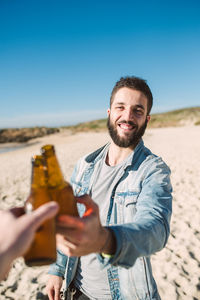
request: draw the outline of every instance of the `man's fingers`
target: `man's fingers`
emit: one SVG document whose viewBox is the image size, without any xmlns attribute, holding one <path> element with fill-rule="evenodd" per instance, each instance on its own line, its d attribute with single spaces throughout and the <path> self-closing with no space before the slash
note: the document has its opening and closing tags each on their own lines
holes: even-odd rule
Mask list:
<svg viewBox="0 0 200 300">
<path fill-rule="evenodd" d="M 49 277 L 46 288 L 47 295 L 48 293 L 49 300 L 55 300 L 59 299 L 60 300 L 60 290 L 62 286 L 63 279 L 62 278 L 55 275 L 49 275 Z"/>
<path fill-rule="evenodd" d="M 81 196 L 79 197 L 75 197 L 75 198 L 77 202 L 85 205 L 86 207 L 87 208 L 92 207 L 96 208 L 97 205 L 96 204 L 91 198 L 90 196 L 86 194 L 86 195 Z"/>
<path fill-rule="evenodd" d="M 93 201 L 89 195 L 82 195 L 84 196 L 76 197 L 75 198 L 77 202 L 85 205 L 86 209 L 85 214 L 84 212 L 84 216 L 87 216 L 94 212 L 98 212 L 98 205 Z"/>
<path fill-rule="evenodd" d="M 58 246 L 59 249 L 60 247 L 60 245 L 65 245 L 63 246 L 69 247 L 73 249 L 75 249 L 77 245 L 65 238 L 61 235 L 60 234 L 56 234 L 56 242 Z"/>
<path fill-rule="evenodd" d="M 56 288 L 55 291 L 55 295 L 54 300 L 60 300 L 60 289 Z"/>
<path fill-rule="evenodd" d="M 63 252 L 62 253 L 69 257 L 74 256 L 78 256 L 76 250 L 71 247 L 66 246 L 68 245 L 59 244 L 58 247 L 59 250 Z"/>
<path fill-rule="evenodd" d="M 58 229 L 61 227 L 66 228 L 64 227 L 69 228 L 79 229 L 83 228 L 83 222 L 80 217 L 75 217 L 67 215 L 62 215 L 57 218 L 57 225 Z"/>
<path fill-rule="evenodd" d="M 49 300 L 54 300 L 54 296 L 55 292 L 54 294 L 54 289 L 50 289 L 50 291 L 49 289 L 47 293 L 48 293 Z"/>
<path fill-rule="evenodd" d="M 55 216 L 58 211 L 59 207 L 57 203 L 52 201 L 41 206 L 37 209 L 34 211 L 33 211 L 31 215 L 26 215 L 27 219 L 30 220 L 30 224 L 33 228 L 35 230 L 45 221 Z"/>
<path fill-rule="evenodd" d="M 56 234 L 59 234 L 63 236 L 68 236 L 74 234 L 75 230 L 76 232 L 77 230 L 73 228 L 70 228 L 62 226 L 57 226 L 56 224 Z"/>
</svg>

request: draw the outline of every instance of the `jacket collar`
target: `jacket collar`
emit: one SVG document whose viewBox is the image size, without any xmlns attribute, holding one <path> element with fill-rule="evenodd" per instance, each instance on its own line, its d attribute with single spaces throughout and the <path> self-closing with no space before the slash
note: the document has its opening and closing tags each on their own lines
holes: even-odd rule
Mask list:
<svg viewBox="0 0 200 300">
<path fill-rule="evenodd" d="M 108 147 L 109 147 L 110 143 L 110 142 L 93 152 L 87 156 L 86 155 L 85 161 L 88 163 L 94 163 L 101 158 Z M 133 151 L 134 152 L 133 155 L 132 160 L 130 164 L 131 165 L 133 165 L 137 159 L 141 151 L 144 147 L 144 143 L 142 139 L 141 139 L 139 143 L 138 143 L 136 147 Z"/>
</svg>

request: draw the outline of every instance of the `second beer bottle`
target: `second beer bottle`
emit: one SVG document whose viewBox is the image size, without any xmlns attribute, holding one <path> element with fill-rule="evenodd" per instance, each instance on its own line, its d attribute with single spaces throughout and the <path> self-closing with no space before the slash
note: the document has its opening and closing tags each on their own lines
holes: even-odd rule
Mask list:
<svg viewBox="0 0 200 300">
<path fill-rule="evenodd" d="M 63 174 L 62 173 L 55 153 L 55 149 L 53 145 L 46 145 L 41 148 L 42 155 L 44 156 L 46 165 L 47 166 L 48 180 L 48 189 L 52 199 L 53 200 L 59 203 L 59 207 L 60 207 L 58 214 L 58 215 L 65 214 L 71 215 L 74 216 L 78 216 L 78 212 L 76 203 L 74 197 L 72 188 L 70 184 L 64 180 Z"/>
<path fill-rule="evenodd" d="M 55 226 L 55 222 L 54 218 L 46 221 L 41 226 L 37 231 L 34 239 L 28 251 L 24 254 L 25 263 L 29 266 L 39 266 L 48 264 L 52 263 L 56 261 L 56 249 Z M 30 213 L 41 205 L 51 201 L 51 199 L 48 190 L 47 181 L 47 177 L 45 173 L 44 163 L 44 159 L 41 155 L 37 155 L 32 158 L 32 171 L 31 188 L 29 196 L 25 204 L 26 213 Z"/>
</svg>

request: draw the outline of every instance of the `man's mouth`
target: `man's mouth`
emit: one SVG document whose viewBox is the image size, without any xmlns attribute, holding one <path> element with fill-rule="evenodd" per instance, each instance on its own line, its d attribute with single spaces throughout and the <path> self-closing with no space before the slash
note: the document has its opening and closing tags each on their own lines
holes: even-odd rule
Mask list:
<svg viewBox="0 0 200 300">
<path fill-rule="evenodd" d="M 127 131 L 131 131 L 136 128 L 136 125 L 131 122 L 130 123 L 128 122 L 119 122 L 118 125 L 122 130 Z"/>
</svg>

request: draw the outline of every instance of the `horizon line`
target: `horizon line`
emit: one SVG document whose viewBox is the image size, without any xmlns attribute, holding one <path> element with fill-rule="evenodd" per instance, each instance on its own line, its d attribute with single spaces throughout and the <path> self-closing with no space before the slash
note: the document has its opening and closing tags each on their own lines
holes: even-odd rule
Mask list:
<svg viewBox="0 0 200 300">
<path fill-rule="evenodd" d="M 61 120 L 58 124 L 58 120 L 54 121 L 56 122 L 48 123 L 51 121 L 43 121 L 46 123 L 41 123 L 41 119 L 40 121 L 34 121 L 30 119 L 32 118 L 36 118 L 39 116 L 28 116 L 18 117 L 14 118 L 14 119 L 17 124 L 21 121 L 21 125 L 18 126 L 14 125 L 8 125 L 8 123 L 12 123 L 13 119 L 13 118 L 10 118 L 6 120 L 7 126 L 3 125 L 0 124 L 0 130 L 11 129 L 32 128 L 40 128 L 44 127 L 51 128 L 57 128 L 75 126 L 79 124 L 105 119 L 108 117 L 103 117 L 103 113 L 104 115 L 106 113 L 101 110 L 97 110 L 99 111 L 86 111 L 72 112 L 53 114 L 48 114 L 40 115 L 39 118 L 47 118 L 47 119 L 51 117 L 55 118 L 64 117 L 63 123 Z M 197 106 L 189 106 L 176 108 L 172 109 L 167 108 L 169 109 L 160 110 L 158 109 L 154 112 L 150 113 L 150 115 L 153 115 L 169 113 L 175 111 L 187 109 L 200 108 L 200 105 L 195 105 Z M 82 117 L 82 116 L 85 112 L 86 113 L 90 115 L 96 115 L 96 117 L 92 118 L 88 116 L 83 116 L 82 120 L 74 120 L 66 124 L 64 120 L 66 120 L 69 116 L 74 118 L 74 119 Z M 24 124 L 26 123 L 26 119 L 33 122 L 30 124 Z M 23 118 L 25 122 L 23 125 Z M 99 114 L 99 119 L 98 117 Z"/>
</svg>

